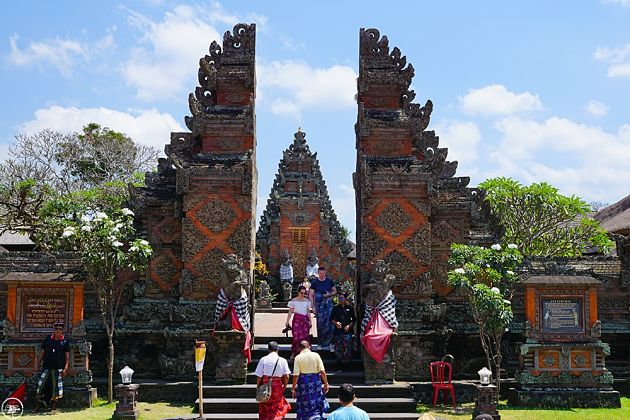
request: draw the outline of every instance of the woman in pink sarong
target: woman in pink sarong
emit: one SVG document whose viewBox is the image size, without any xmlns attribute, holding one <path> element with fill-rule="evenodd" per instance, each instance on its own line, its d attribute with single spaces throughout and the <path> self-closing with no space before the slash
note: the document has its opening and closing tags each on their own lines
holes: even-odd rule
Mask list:
<svg viewBox="0 0 630 420">
<path fill-rule="evenodd" d="M 291 317 L 294 317 L 291 325 L 292 331 L 292 359 L 301 352 L 300 342 L 304 340 L 310 342 L 311 317 L 310 313 L 311 309 L 311 302 L 306 296 L 306 287 L 302 285 L 298 287 L 298 296 L 292 299 L 288 304 L 289 310 L 286 323 L 286 326 L 289 326 L 291 321 Z"/>
</svg>

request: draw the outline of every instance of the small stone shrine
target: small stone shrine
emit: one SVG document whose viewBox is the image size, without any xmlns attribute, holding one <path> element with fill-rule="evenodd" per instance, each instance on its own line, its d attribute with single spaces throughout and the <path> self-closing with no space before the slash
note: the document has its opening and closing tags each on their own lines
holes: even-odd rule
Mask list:
<svg viewBox="0 0 630 420">
<path fill-rule="evenodd" d="M 524 280 L 526 315 L 524 331 L 526 342 L 520 346 L 521 368 L 516 377 L 522 389 L 510 391 L 511 403 L 518 406 L 541 407 L 559 406 L 564 407 L 620 407 L 620 397 L 618 392 L 612 390 L 613 376 L 605 367 L 605 359 L 610 353 L 609 345 L 601 341 L 601 323 L 598 319 L 597 301 L 599 281 L 589 276 L 531 276 Z"/>
<path fill-rule="evenodd" d="M 338 285 L 351 278 L 351 270 L 346 256 L 351 250 L 350 245 L 342 233 L 342 228 L 332 207 L 325 182 L 321 173 L 316 153 L 312 153 L 306 141 L 306 133 L 299 129 L 294 135 L 294 141 L 283 153 L 266 208 L 261 217 L 256 237 L 256 245 L 273 278 L 280 279 L 280 267 L 283 260 L 283 252 L 286 248 L 291 255 L 295 290 L 306 276 L 307 256 L 314 249 L 320 260 L 320 264 L 326 267 L 329 275 Z M 280 290 L 281 286 L 279 283 L 272 288 Z"/>
<path fill-rule="evenodd" d="M 86 331 L 83 319 L 84 303 L 84 283 L 73 274 L 65 273 L 56 273 L 10 272 L 0 278 L 0 282 L 7 286 L 7 309 L 3 332 L 4 338 L 0 344 L 0 386 L 15 387 L 25 380 L 35 384 L 38 378 L 32 375 L 38 370 L 35 364 L 44 338 L 52 333 L 54 322 L 63 321 L 65 326 L 65 334 L 70 337 L 70 361 L 68 374 L 64 381 L 66 397 L 73 399 L 72 405 L 90 406 L 96 395 L 96 388 L 91 388 L 92 374 L 89 368 L 89 356 L 91 349 L 91 343 L 85 340 Z"/>
</svg>

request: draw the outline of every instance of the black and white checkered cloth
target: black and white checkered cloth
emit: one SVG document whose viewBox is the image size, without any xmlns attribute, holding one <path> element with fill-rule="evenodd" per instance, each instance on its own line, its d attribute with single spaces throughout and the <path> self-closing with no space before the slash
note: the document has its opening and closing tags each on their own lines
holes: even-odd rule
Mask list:
<svg viewBox="0 0 630 420">
<path fill-rule="evenodd" d="M 244 331 L 250 331 L 250 323 L 249 302 L 245 291 L 240 298 L 234 301 L 229 299 L 223 289 L 220 289 L 215 309 L 215 323 L 221 320 L 227 316 L 229 316 L 229 309 L 233 307 Z"/>
<path fill-rule="evenodd" d="M 391 290 L 390 289 L 384 299 L 375 307 L 367 304 L 365 312 L 361 325 L 361 335 L 365 334 L 365 330 L 371 318 L 375 308 L 383 317 L 390 326 L 394 329 L 398 327 L 398 323 L 395 310 L 397 302 Z"/>
<path fill-rule="evenodd" d="M 288 264 L 290 265 L 281 265 L 279 269 L 279 275 L 281 280 L 285 281 L 292 282 L 293 278 L 293 269 L 292 265 Z"/>
</svg>

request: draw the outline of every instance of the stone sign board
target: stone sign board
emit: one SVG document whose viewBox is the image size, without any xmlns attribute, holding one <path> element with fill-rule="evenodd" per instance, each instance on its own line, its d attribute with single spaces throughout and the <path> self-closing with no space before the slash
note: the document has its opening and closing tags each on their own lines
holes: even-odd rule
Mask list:
<svg viewBox="0 0 630 420">
<path fill-rule="evenodd" d="M 541 329 L 541 333 L 584 333 L 583 306 L 583 298 L 542 298 L 541 300 L 543 319 Z"/>
<path fill-rule="evenodd" d="M 54 322 L 63 321 L 65 326 L 65 332 L 74 338 L 84 336 L 83 315 L 84 286 L 82 281 L 77 281 L 72 274 L 62 273 L 9 273 L 0 279 L 0 281 L 7 284 L 7 310 L 6 319 L 11 325 L 5 328 L 5 336 L 17 339 L 26 339 L 41 340 L 44 334 L 51 332 Z"/>
<path fill-rule="evenodd" d="M 597 288 L 600 282 L 590 276 L 532 276 L 523 281 L 526 291 L 526 319 L 528 324 L 525 329 L 531 339 L 556 343 L 560 341 L 575 342 L 573 341 L 587 342 L 595 340 L 590 331 L 595 325 L 598 319 L 597 308 Z"/>
<path fill-rule="evenodd" d="M 561 405 L 565 407 L 585 406 L 590 407 L 620 407 L 619 393 L 612 390 L 613 376 L 605 367 L 605 357 L 611 353 L 609 345 L 600 341 L 602 323 L 598 320 L 597 307 L 597 287 L 602 283 L 591 276 L 558 275 L 554 276 L 531 276 L 524 280 L 526 318 L 524 332 L 527 339 L 520 347 L 520 369 L 516 376 L 520 389 L 510 389 L 509 399 L 511 404 L 522 406 L 541 407 L 551 407 Z"/>
<path fill-rule="evenodd" d="M 0 344 L 0 386 L 14 386 L 29 378 L 36 370 L 35 362 L 43 338 L 52 333 L 53 324 L 58 321 L 64 321 L 65 333 L 70 339 L 70 362 L 68 375 L 64 382 L 66 386 L 78 388 L 86 401 L 90 399 L 93 392 L 88 385 L 93 378 L 89 368 L 89 355 L 92 345 L 85 340 L 85 328 L 83 320 L 84 285 L 81 279 L 70 273 L 9 272 L 0 279 L 0 283 L 6 284 L 7 289 L 6 300 L 6 318 L 4 328 L 4 339 Z"/>
</svg>

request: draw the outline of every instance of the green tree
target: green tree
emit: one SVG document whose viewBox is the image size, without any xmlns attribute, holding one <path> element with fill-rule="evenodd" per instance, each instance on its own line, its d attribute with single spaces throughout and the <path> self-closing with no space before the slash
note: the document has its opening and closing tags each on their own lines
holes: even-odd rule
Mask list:
<svg viewBox="0 0 630 420">
<path fill-rule="evenodd" d="M 478 186 L 484 191 L 492 212 L 496 216 L 504 230 L 503 238 L 505 242 L 518 244 L 520 252 L 526 256 L 555 257 L 570 257 L 579 256 L 588 245 L 598 246 L 604 253 L 613 245 L 598 222 L 589 217 L 590 205 L 575 195 L 567 196 L 559 194 L 558 189 L 545 182 L 525 186 L 510 178 L 499 177 L 484 181 Z"/>
<path fill-rule="evenodd" d="M 502 339 L 508 325 L 512 320 L 513 316 L 511 304 L 513 293 L 513 287 L 518 278 L 517 271 L 522 263 L 522 256 L 518 249 L 517 245 L 511 244 L 504 246 L 496 244 L 490 248 L 468 245 L 452 244 L 449 262 L 451 269 L 448 273 L 448 283 L 461 289 L 468 300 L 473 318 L 478 328 L 481 344 L 486 356 L 488 368 L 494 372 L 497 389 L 500 390 L 500 368 L 502 361 L 501 347 Z"/>
<path fill-rule="evenodd" d="M 47 129 L 31 135 L 18 134 L 9 149 L 7 161 L 0 163 L 0 233 L 8 230 L 27 233 L 41 248 L 49 248 L 47 244 L 38 242 L 48 237 L 42 234 L 51 216 L 64 216 L 50 212 L 60 206 L 54 201 L 73 200 L 88 201 L 87 207 L 96 207 L 98 201 L 105 202 L 111 201 L 110 197 L 128 198 L 128 183 L 141 183 L 144 172 L 150 170 L 157 159 L 157 150 L 136 143 L 125 135 L 92 123 L 85 127 L 82 134 L 72 133 L 66 134 Z"/>
<path fill-rule="evenodd" d="M 122 294 L 132 272 L 140 272 L 146 269 L 152 250 L 148 242 L 138 237 L 133 226 L 133 212 L 126 208 L 108 213 L 102 212 L 85 213 L 79 216 L 76 212 L 71 218 L 57 219 L 57 225 L 63 228 L 60 238 L 61 242 L 58 246 L 66 246 L 78 253 L 88 281 L 96 291 L 103 324 L 107 333 L 109 354 L 108 365 L 108 402 L 113 401 L 113 374 L 115 350 L 113 339 L 116 326 L 115 322 Z"/>
</svg>

